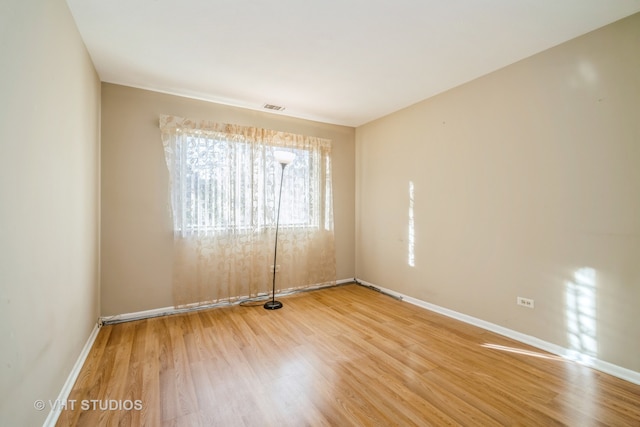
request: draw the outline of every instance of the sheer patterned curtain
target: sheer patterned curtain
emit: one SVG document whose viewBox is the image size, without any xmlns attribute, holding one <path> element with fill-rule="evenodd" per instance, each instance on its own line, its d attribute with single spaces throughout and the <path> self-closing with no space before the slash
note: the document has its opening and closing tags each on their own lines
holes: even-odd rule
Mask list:
<svg viewBox="0 0 640 427">
<path fill-rule="evenodd" d="M 170 179 L 170 190 L 174 232 L 173 290 L 175 306 L 209 303 L 265 294 L 271 292 L 278 194 L 282 169 L 272 156 L 275 150 L 291 151 L 297 156 L 284 172 L 278 243 L 276 290 L 332 283 L 336 281 L 331 182 L 331 142 L 327 140 L 257 128 L 192 120 L 171 116 L 161 115 L 160 127 Z"/>
</svg>

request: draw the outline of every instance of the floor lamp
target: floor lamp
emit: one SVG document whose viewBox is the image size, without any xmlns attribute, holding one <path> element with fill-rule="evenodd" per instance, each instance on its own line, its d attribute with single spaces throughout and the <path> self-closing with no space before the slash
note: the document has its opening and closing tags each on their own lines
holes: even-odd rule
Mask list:
<svg viewBox="0 0 640 427">
<path fill-rule="evenodd" d="M 275 301 L 275 285 L 277 265 L 277 252 L 278 234 L 280 210 L 283 182 L 284 170 L 286 166 L 294 160 L 296 154 L 286 151 L 274 151 L 274 157 L 277 162 L 279 162 L 282 168 L 281 173 L 281 178 L 278 202 L 275 239 L 273 270 L 272 295 L 272 299 L 264 304 L 264 308 L 270 310 L 282 309 L 283 305 L 280 301 Z"/>
</svg>

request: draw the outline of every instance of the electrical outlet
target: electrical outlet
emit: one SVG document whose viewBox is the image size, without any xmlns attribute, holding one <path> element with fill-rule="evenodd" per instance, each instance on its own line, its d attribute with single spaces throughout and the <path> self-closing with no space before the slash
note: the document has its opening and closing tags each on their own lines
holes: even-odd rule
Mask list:
<svg viewBox="0 0 640 427">
<path fill-rule="evenodd" d="M 279 264 L 275 266 L 275 271 L 276 273 L 280 271 L 280 266 Z M 273 273 L 274 271 L 274 267 L 272 264 L 270 267 L 270 272 Z"/>
<path fill-rule="evenodd" d="M 533 309 L 534 307 L 534 300 L 532 299 L 521 297 L 517 297 L 517 303 L 518 305 Z"/>
</svg>

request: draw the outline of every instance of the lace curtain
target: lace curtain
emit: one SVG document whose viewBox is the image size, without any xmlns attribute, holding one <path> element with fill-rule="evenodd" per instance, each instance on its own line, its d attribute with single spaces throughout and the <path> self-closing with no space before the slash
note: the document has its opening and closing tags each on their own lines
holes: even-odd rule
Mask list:
<svg viewBox="0 0 640 427">
<path fill-rule="evenodd" d="M 292 151 L 297 157 L 284 171 L 278 245 L 276 291 L 332 283 L 336 281 L 331 182 L 331 142 L 327 140 L 257 128 L 193 120 L 163 115 L 160 119 L 160 127 L 170 179 L 170 192 L 174 234 L 173 279 L 174 302 L 176 306 L 208 303 L 256 296 L 271 293 L 278 195 L 282 169 L 273 156 L 274 150 Z"/>
</svg>

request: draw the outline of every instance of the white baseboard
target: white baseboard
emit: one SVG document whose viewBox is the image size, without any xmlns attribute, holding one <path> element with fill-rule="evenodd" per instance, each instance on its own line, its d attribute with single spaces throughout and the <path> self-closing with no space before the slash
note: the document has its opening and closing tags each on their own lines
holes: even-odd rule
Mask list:
<svg viewBox="0 0 640 427">
<path fill-rule="evenodd" d="M 57 403 L 66 402 L 76 381 L 88 355 L 94 343 L 99 331 L 99 325 L 96 323 L 82 350 L 60 392 L 56 401 Z M 54 427 L 63 409 L 63 405 L 59 404 L 51 405 L 52 407 L 42 427 Z"/>
<path fill-rule="evenodd" d="M 356 283 L 362 284 L 380 291 L 389 295 L 425 309 L 441 314 L 521 342 L 562 357 L 582 364 L 597 370 L 630 382 L 636 384 L 640 385 L 640 373 L 629 369 L 618 366 L 608 362 L 597 359 L 529 335 L 525 334 L 464 314 L 417 299 L 389 289 L 375 285 L 356 278 Z"/>
<path fill-rule="evenodd" d="M 112 324 L 157 317 L 165 316 L 187 311 L 187 309 L 180 309 L 171 306 L 169 307 L 165 307 L 154 309 L 140 311 L 109 316 L 101 316 L 99 320 L 100 324 Z"/>
</svg>

